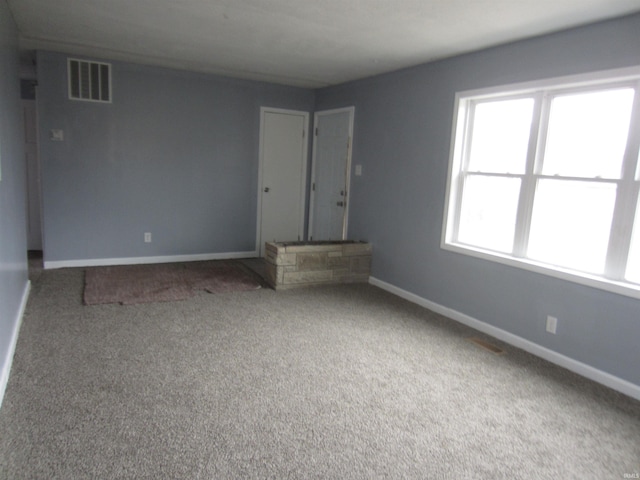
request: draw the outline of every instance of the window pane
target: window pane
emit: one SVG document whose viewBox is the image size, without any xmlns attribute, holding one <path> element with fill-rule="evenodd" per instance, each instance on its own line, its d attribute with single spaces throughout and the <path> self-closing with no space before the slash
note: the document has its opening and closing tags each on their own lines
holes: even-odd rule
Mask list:
<svg viewBox="0 0 640 480">
<path fill-rule="evenodd" d="M 461 210 L 458 238 L 459 242 L 475 246 L 503 252 L 511 252 L 513 248 L 514 233 L 520 186 L 520 179 L 479 176 L 468 176 L 465 182 Z"/>
<path fill-rule="evenodd" d="M 620 178 L 621 167 L 627 139 L 634 92 L 632 88 L 559 96 L 552 100 L 542 173 L 546 175 L 558 175 L 584 177 Z"/>
<path fill-rule="evenodd" d="M 632 237 L 630 250 L 626 270 L 625 278 L 629 281 L 640 284 L 640 198 L 636 207 L 636 212 Z"/>
<path fill-rule="evenodd" d="M 530 98 L 478 103 L 475 108 L 468 170 L 496 173 L 524 173 L 526 161 L 534 101 Z"/>
<path fill-rule="evenodd" d="M 539 180 L 535 195 L 533 213 L 528 248 L 528 257 L 555 265 L 592 273 L 603 273 L 616 194 L 616 185 L 591 182 L 549 180 Z"/>
</svg>

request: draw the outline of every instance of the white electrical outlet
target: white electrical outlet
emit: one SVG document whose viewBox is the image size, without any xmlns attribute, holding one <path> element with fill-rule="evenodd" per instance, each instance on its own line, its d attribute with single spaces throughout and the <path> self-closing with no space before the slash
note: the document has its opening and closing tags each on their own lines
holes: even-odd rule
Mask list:
<svg viewBox="0 0 640 480">
<path fill-rule="evenodd" d="M 151 243 L 152 241 L 152 236 L 151 232 L 145 232 L 144 235 L 144 242 L 147 243 Z"/>
<path fill-rule="evenodd" d="M 546 331 L 553 334 L 556 334 L 558 318 L 551 316 L 547 316 L 546 325 Z"/>
</svg>

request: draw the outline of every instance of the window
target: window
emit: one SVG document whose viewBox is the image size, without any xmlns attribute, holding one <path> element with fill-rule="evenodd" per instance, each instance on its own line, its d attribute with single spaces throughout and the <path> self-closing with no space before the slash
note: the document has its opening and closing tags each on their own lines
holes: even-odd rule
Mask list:
<svg viewBox="0 0 640 480">
<path fill-rule="evenodd" d="M 443 248 L 525 268 L 640 298 L 640 68 L 612 72 L 461 93 L 457 94 L 447 199 L 442 244 Z"/>
<path fill-rule="evenodd" d="M 69 99 L 99 102 L 111 102 L 111 65 L 106 63 L 93 62 L 74 59 L 68 59 L 68 83 Z"/>
</svg>

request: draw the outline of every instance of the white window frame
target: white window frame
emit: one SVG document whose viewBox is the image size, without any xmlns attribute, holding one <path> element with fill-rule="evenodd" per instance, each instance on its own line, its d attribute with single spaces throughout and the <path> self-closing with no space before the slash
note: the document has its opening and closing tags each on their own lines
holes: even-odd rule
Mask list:
<svg viewBox="0 0 640 480">
<path fill-rule="evenodd" d="M 639 163 L 640 137 L 640 66 L 592 73 L 460 92 L 456 93 L 441 241 L 441 248 L 450 251 L 484 259 L 640 299 L 640 285 L 624 280 L 624 271 L 630 246 L 634 215 L 640 193 Z M 581 181 L 615 183 L 618 190 L 611 228 L 611 234 L 604 275 L 590 274 L 536 261 L 525 257 L 526 247 L 531 219 L 536 181 L 541 178 L 557 178 L 543 175 L 537 169 L 536 157 L 543 142 L 540 126 L 548 121 L 548 102 L 542 96 L 576 92 L 609 86 L 613 88 L 623 86 L 632 86 L 636 90 L 631 118 L 631 125 L 622 167 L 621 179 L 611 179 L 575 178 Z M 456 242 L 462 195 L 462 179 L 465 174 L 464 163 L 467 159 L 465 136 L 469 134 L 469 110 L 475 102 L 486 100 L 513 99 L 520 97 L 536 97 L 525 174 L 498 174 L 522 178 L 521 192 L 513 251 L 509 254 L 489 250 Z M 562 176 L 563 181 L 573 178 Z"/>
</svg>

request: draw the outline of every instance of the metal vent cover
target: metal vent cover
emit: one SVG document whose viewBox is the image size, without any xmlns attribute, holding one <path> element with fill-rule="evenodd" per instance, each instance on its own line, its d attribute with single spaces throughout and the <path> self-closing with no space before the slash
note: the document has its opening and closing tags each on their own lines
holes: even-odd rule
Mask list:
<svg viewBox="0 0 640 480">
<path fill-rule="evenodd" d="M 68 58 L 68 80 L 69 98 L 75 100 L 111 103 L 111 64 L 105 63 Z"/>
<path fill-rule="evenodd" d="M 482 339 L 476 337 L 472 337 L 467 339 L 467 340 L 488 351 L 497 355 L 500 355 L 506 353 L 505 351 L 489 342 Z"/>
</svg>

